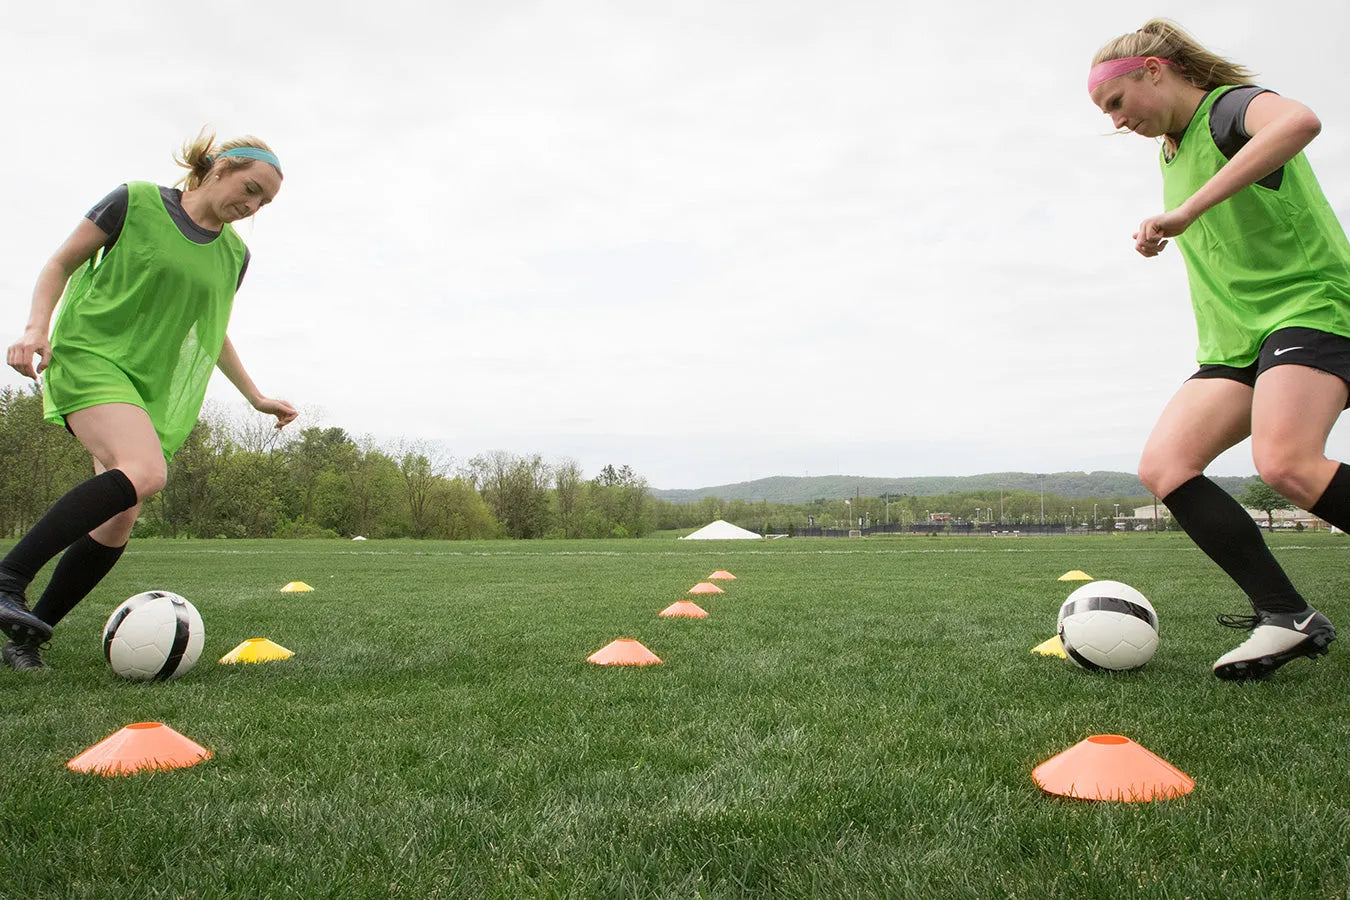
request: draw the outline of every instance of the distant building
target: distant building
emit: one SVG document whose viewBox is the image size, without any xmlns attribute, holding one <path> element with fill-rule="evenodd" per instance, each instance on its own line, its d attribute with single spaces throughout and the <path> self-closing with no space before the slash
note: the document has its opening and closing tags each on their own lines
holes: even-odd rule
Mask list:
<svg viewBox="0 0 1350 900">
<path fill-rule="evenodd" d="M 1156 521 L 1159 530 L 1170 527 L 1171 513 L 1163 503 L 1158 503 L 1136 508 L 1133 515 L 1121 515 L 1116 521 L 1125 523 L 1128 530 L 1134 530 L 1135 526 L 1143 525 L 1152 530 Z M 1330 527 L 1325 521 L 1309 512 L 1298 509 L 1274 510 L 1271 517 L 1275 528 L 1296 528 L 1299 523 L 1305 528 L 1317 530 L 1326 529 Z M 1243 507 L 1262 529 L 1269 526 L 1266 511 Z"/>
<path fill-rule="evenodd" d="M 1170 513 L 1164 504 L 1158 503 L 1136 508 L 1132 515 L 1122 515 L 1116 518 L 1116 523 L 1125 523 L 1127 530 L 1134 530 L 1139 526 L 1144 526 L 1148 529 L 1153 529 L 1156 520 L 1158 530 L 1163 530 L 1169 528 Z"/>
</svg>

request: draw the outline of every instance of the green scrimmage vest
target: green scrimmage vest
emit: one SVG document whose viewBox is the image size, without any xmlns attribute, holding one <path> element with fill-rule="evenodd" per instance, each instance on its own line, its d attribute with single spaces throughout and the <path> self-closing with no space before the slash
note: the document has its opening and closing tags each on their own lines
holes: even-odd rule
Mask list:
<svg viewBox="0 0 1350 900">
<path fill-rule="evenodd" d="M 156 430 L 166 459 L 170 459 L 196 424 L 210 377 L 221 352 L 246 247 L 228 222 L 214 241 L 199 245 L 183 235 L 166 210 L 156 184 L 132 181 L 128 186 L 128 209 L 121 234 L 109 254 L 96 254 L 67 287 L 51 337 L 52 359 L 44 375 L 44 410 L 47 420 L 62 423 L 66 414 L 103 403 L 126 402 L 145 408 Z"/>
<path fill-rule="evenodd" d="M 1276 329 L 1298 326 L 1350 337 L 1350 242 L 1326 199 L 1302 151 L 1284 165 L 1282 180 L 1277 190 L 1253 184 L 1203 214 L 1175 241 L 1185 261 L 1198 333 L 1197 362 L 1242 367 L 1256 362 L 1262 342 Z M 1233 86 L 1211 90 L 1194 115 L 1174 158 L 1161 157 L 1165 210 L 1174 210 L 1202 186 L 1228 161 L 1216 145 L 1209 125 L 1213 103 Z"/>
</svg>

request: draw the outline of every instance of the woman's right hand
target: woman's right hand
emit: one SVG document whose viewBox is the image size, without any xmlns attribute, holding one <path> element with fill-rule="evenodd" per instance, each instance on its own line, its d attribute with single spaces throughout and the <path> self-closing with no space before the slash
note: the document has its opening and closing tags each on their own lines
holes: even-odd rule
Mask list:
<svg viewBox="0 0 1350 900">
<path fill-rule="evenodd" d="M 51 345 L 46 334 L 34 328 L 27 328 L 20 339 L 8 347 L 7 354 L 7 363 L 20 374 L 36 380 L 38 375 L 47 368 L 52 354 Z M 35 356 L 39 357 L 38 364 L 34 367 L 33 360 Z"/>
<path fill-rule="evenodd" d="M 1167 245 L 1167 239 L 1177 237 L 1186 231 L 1194 221 L 1195 217 L 1190 215 L 1184 203 L 1181 207 L 1144 220 L 1134 235 L 1137 252 L 1146 257 L 1157 257 Z"/>
<path fill-rule="evenodd" d="M 109 235 L 87 218 L 83 218 L 72 233 L 43 267 L 34 290 L 31 310 L 22 337 L 7 349 L 7 364 L 21 374 L 34 379 L 48 367 L 53 354 L 48 335 L 53 313 L 61 296 L 74 272 L 94 257 L 107 240 Z M 36 368 L 33 363 L 35 355 L 39 358 Z"/>
</svg>

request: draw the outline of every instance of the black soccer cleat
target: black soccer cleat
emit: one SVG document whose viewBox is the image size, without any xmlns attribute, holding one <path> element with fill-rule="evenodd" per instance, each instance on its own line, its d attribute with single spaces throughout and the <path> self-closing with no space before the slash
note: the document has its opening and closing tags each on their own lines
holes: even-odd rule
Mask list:
<svg viewBox="0 0 1350 900">
<path fill-rule="evenodd" d="M 1336 638 L 1335 629 L 1325 616 L 1311 607 L 1296 613 L 1258 612 L 1251 616 L 1220 615 L 1219 622 L 1228 627 L 1252 629 L 1252 633 L 1244 643 L 1218 659 L 1214 665 L 1214 673 L 1219 679 L 1236 681 L 1268 678 L 1278 667 L 1301 657 L 1314 658 L 1329 653 L 1329 646 Z"/>
<path fill-rule="evenodd" d="M 16 670 L 40 670 L 48 668 L 41 657 L 38 643 L 18 642 L 12 640 L 0 647 L 0 660 L 4 665 Z"/>
<path fill-rule="evenodd" d="M 50 639 L 52 634 L 51 626 L 33 614 L 28 608 L 22 588 L 17 589 L 10 579 L 0 576 L 0 630 L 9 636 L 12 641 L 19 643 L 43 643 Z"/>
</svg>

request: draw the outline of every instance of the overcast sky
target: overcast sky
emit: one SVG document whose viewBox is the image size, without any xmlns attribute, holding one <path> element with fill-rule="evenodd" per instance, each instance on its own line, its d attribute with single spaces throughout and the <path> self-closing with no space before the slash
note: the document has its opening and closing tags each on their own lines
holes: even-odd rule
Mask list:
<svg viewBox="0 0 1350 900">
<path fill-rule="evenodd" d="M 657 488 L 689 488 L 783 474 L 899 476 L 1106 469 L 1131 471 L 1157 413 L 1194 366 L 1195 333 L 1182 262 L 1174 248 L 1153 261 L 1135 255 L 1130 236 L 1141 219 L 1162 209 L 1155 142 L 1115 134 L 1085 93 L 1088 62 L 1101 44 L 1159 14 L 1178 20 L 1210 47 L 1258 71 L 1261 83 L 1310 105 L 1325 125 L 1308 154 L 1341 221 L 1350 223 L 1350 100 L 1342 61 L 1350 38 L 1348 5 L 1323 0 L 1179 2 L 1155 9 L 1133 4 L 747 0 L 743 2 L 293 2 L 206 4 L 127 0 L 113 16 L 70 4 L 6 4 L 0 52 L 7 186 L 0 236 L 4 344 L 20 335 L 38 270 L 93 203 L 125 180 L 176 181 L 171 152 L 207 122 L 224 138 L 252 132 L 280 155 L 287 177 L 278 201 L 238 229 L 254 253 L 229 334 L 262 391 L 297 403 L 309 424 L 341 427 L 358 437 L 436 441 L 459 461 L 492 449 L 577 459 L 590 476 L 606 463 L 629 464 Z M 1252 473 L 1247 443 L 1215 462 L 1217 474 Z M 217 375 L 208 397 L 226 408 L 243 408 L 228 382 Z M 1350 458 L 1350 427 L 1333 433 L 1332 454 Z M 24 382 L 7 368 L 0 385 Z"/>
</svg>

